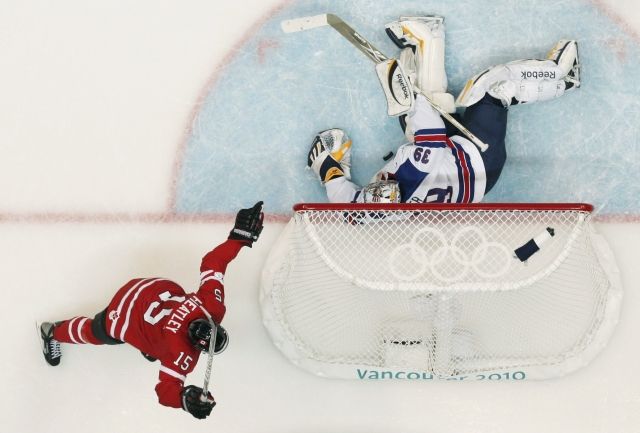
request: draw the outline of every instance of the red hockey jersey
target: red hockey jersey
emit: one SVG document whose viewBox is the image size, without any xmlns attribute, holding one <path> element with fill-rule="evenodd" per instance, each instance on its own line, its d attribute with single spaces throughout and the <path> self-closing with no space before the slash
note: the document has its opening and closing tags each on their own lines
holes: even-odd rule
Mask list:
<svg viewBox="0 0 640 433">
<path fill-rule="evenodd" d="M 237 255 L 244 243 L 234 240 L 227 240 L 204 256 L 201 266 L 201 280 L 199 289 L 194 293 L 187 294 L 182 287 L 172 281 L 160 278 L 136 279 L 130 281 L 118 291 L 108 306 L 106 321 L 107 332 L 111 337 L 128 343 L 145 353 L 158 359 L 161 364 L 156 392 L 162 405 L 181 408 L 181 393 L 186 376 L 194 369 L 201 352 L 193 346 L 188 336 L 188 325 L 193 320 L 207 317 L 202 309 L 206 309 L 216 323 L 222 322 L 226 309 L 224 303 L 224 275 L 227 266 Z"/>
</svg>

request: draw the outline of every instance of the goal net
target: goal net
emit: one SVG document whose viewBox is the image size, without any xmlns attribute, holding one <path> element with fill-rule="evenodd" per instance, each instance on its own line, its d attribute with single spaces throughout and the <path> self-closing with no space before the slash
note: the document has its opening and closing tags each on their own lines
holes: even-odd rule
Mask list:
<svg viewBox="0 0 640 433">
<path fill-rule="evenodd" d="M 590 224 L 592 206 L 583 204 L 474 204 L 470 205 L 384 204 L 303 204 L 294 206 L 294 214 L 271 251 L 262 275 L 261 301 L 264 323 L 278 348 L 294 363 L 321 376 L 350 378 L 497 379 L 542 379 L 564 375 L 586 364 L 605 345 L 617 321 L 622 293 L 617 268 L 607 245 Z"/>
</svg>

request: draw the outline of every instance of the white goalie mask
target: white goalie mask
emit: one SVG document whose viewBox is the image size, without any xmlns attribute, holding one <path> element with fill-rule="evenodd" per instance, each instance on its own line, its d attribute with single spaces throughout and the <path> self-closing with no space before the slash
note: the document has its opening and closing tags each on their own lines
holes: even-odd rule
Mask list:
<svg viewBox="0 0 640 433">
<path fill-rule="evenodd" d="M 381 180 L 369 184 L 362 189 L 363 203 L 400 203 L 401 198 L 399 185 L 397 181 L 393 180 Z"/>
</svg>

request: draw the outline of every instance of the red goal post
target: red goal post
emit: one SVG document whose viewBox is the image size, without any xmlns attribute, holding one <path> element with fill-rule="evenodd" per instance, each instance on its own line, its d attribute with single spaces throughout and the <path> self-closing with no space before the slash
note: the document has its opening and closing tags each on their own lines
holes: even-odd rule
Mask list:
<svg viewBox="0 0 640 433">
<path fill-rule="evenodd" d="M 617 267 L 607 244 L 590 223 L 593 205 L 576 203 L 380 204 L 343 204 L 309 203 L 295 205 L 293 216 L 273 248 L 262 272 L 261 300 L 264 322 L 278 348 L 295 364 L 322 376 L 362 378 L 362 371 L 377 371 L 397 378 L 412 372 L 432 378 L 479 378 L 494 374 L 518 378 L 541 379 L 563 375 L 585 364 L 605 345 L 617 321 L 622 293 Z"/>
</svg>

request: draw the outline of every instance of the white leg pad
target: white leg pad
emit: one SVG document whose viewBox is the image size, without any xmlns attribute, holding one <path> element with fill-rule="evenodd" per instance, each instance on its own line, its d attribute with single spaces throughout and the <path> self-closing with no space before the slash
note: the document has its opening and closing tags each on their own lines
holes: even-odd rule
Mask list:
<svg viewBox="0 0 640 433">
<path fill-rule="evenodd" d="M 577 42 L 573 40 L 560 40 L 550 51 L 545 60 L 520 60 L 492 67 L 475 76 L 469 80 L 456 100 L 456 105 L 466 107 L 475 104 L 487 93 L 501 100 L 506 107 L 514 103 L 528 103 L 552 99 L 563 95 L 567 89 L 580 88 L 580 69 Z"/>
<path fill-rule="evenodd" d="M 564 70 L 554 62 L 550 60 L 520 60 L 496 66 L 482 72 L 469 80 L 456 100 L 458 106 L 467 107 L 476 103 L 487 93 L 501 100 L 505 106 L 510 106 L 514 99 L 518 103 L 527 103 L 547 100 L 560 96 L 564 93 L 565 83 L 563 79 L 566 74 Z"/>
<path fill-rule="evenodd" d="M 413 50 L 402 54 L 406 57 L 410 54 L 416 57 L 412 62 L 415 66 L 415 85 L 428 95 L 432 93 L 446 93 L 448 84 L 444 65 L 445 57 L 445 29 L 443 19 L 439 17 L 407 18 L 391 23 L 386 26 L 395 36 L 399 40 Z"/>
</svg>

